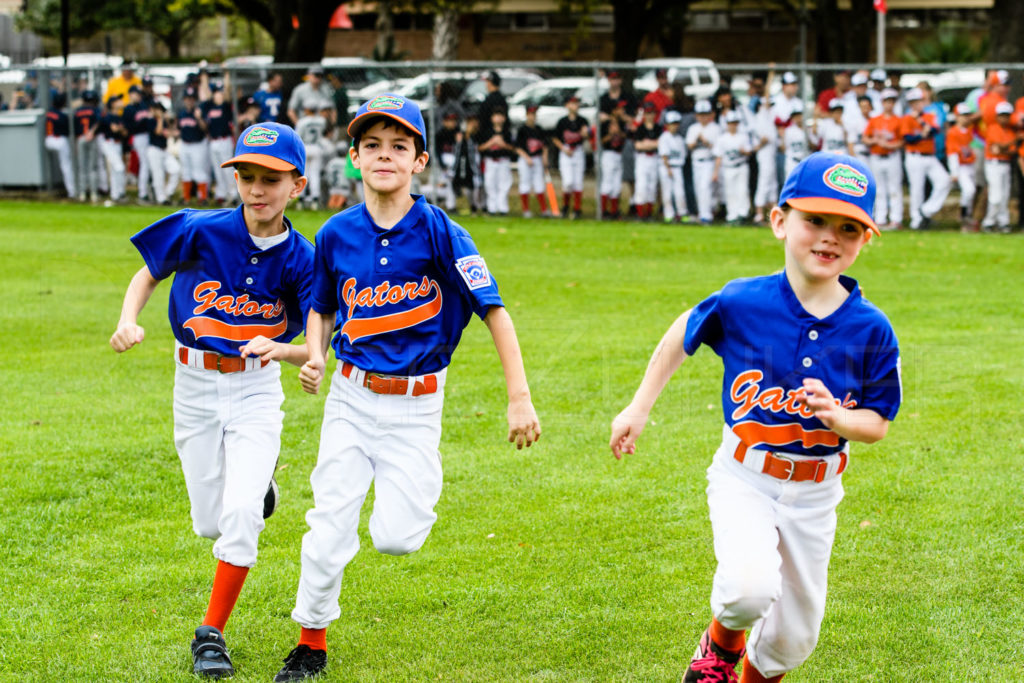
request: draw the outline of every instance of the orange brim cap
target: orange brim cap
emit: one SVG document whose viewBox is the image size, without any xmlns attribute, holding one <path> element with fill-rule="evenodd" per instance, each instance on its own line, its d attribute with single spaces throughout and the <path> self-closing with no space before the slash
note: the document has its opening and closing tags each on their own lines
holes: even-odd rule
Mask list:
<svg viewBox="0 0 1024 683">
<path fill-rule="evenodd" d="M 862 209 L 848 202 L 836 199 L 820 197 L 816 198 L 806 197 L 789 199 L 786 203 L 790 206 L 804 212 L 840 215 L 853 219 L 865 225 L 870 231 L 880 235 L 880 231 L 873 219 Z"/>
<path fill-rule="evenodd" d="M 364 102 L 348 125 L 347 132 L 351 138 L 356 137 L 366 124 L 378 116 L 383 116 L 391 118 L 418 135 L 426 148 L 425 125 L 420 108 L 415 102 L 398 95 L 386 93 Z"/>
<path fill-rule="evenodd" d="M 250 163 L 268 168 L 277 171 L 290 171 L 297 168 L 295 165 L 275 157 L 263 154 L 251 153 L 246 153 L 234 157 L 220 164 L 222 168 L 228 167 L 240 163 Z"/>
</svg>

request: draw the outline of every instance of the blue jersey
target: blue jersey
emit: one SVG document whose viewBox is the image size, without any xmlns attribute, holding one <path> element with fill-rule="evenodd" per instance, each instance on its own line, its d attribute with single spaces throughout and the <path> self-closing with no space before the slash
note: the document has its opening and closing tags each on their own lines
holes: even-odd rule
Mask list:
<svg viewBox="0 0 1024 683">
<path fill-rule="evenodd" d="M 888 320 L 878 308 L 863 298 L 855 279 L 840 275 L 840 283 L 851 293 L 836 311 L 820 320 L 802 307 L 784 273 L 734 281 L 696 306 L 688 316 L 683 350 L 691 356 L 704 343 L 722 357 L 724 368 L 722 399 L 725 421 L 746 446 L 773 449 L 796 454 L 827 455 L 842 451 L 846 441 L 829 429 L 806 408 L 795 404 L 804 378 L 819 378 L 844 408 L 871 409 L 890 421 L 896 416 L 901 400 L 900 361 L 897 338 Z"/>
<path fill-rule="evenodd" d="M 230 104 L 224 103 L 217 105 L 210 101 L 202 103 L 201 108 L 202 114 L 207 126 L 207 130 L 210 138 L 215 139 L 231 137 L 233 128 L 233 114 Z"/>
<path fill-rule="evenodd" d="M 170 293 L 169 316 L 174 337 L 185 346 L 237 357 L 240 346 L 260 335 L 285 344 L 302 332 L 309 307 L 314 245 L 284 221 L 290 233 L 285 241 L 265 250 L 259 249 L 252 240 L 243 218 L 243 207 L 219 210 L 181 210 L 147 227 L 131 238 L 154 278 L 161 280 L 175 273 Z"/>
<path fill-rule="evenodd" d="M 260 118 L 260 122 L 273 122 L 277 121 L 283 101 L 282 93 L 280 91 L 272 92 L 260 89 L 252 95 L 253 100 L 260 105 L 261 109 Z"/>
<path fill-rule="evenodd" d="M 147 132 L 148 121 L 152 116 L 148 103 L 144 102 L 138 103 L 131 103 L 125 106 L 122 113 L 123 124 L 129 135 L 134 135 Z"/>
<path fill-rule="evenodd" d="M 497 287 L 468 232 L 450 220 L 441 209 L 427 203 L 422 196 L 415 195 L 415 204 L 397 225 L 386 231 L 377 227 L 362 203 L 330 218 L 317 234 L 312 301 L 313 310 L 322 313 L 337 312 L 337 332 L 333 340 L 336 357 L 368 371 L 393 375 L 420 375 L 445 369 L 473 312 L 483 318 L 491 306 L 503 306 Z"/>
</svg>

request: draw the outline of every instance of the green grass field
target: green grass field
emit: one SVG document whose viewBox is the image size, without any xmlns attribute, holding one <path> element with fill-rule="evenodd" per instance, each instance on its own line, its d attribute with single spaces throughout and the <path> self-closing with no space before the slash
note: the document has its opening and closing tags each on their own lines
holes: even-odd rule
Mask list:
<svg viewBox="0 0 1024 683">
<path fill-rule="evenodd" d="M 437 524 L 422 550 L 403 559 L 376 554 L 362 525 L 363 547 L 346 572 L 339 619 L 328 631 L 330 681 L 677 681 L 709 617 L 708 597 L 714 565 L 704 492 L 704 473 L 719 439 L 720 362 L 707 348 L 688 361 L 661 397 L 635 456 L 619 463 L 608 454 L 609 421 L 630 399 L 657 339 L 677 315 L 731 279 L 781 268 L 782 250 L 766 230 L 466 218 L 515 320 L 544 434 L 537 447 L 519 452 L 504 441 L 505 384 L 485 325 L 472 321 L 450 371 L 442 445 L 446 480 Z M 3 400 L 0 468 L 0 681 L 191 681 L 188 642 L 205 609 L 214 567 L 209 541 L 192 535 L 182 477 L 171 438 L 172 339 L 166 317 L 167 284 L 161 286 L 141 317 L 148 339 L 120 356 L 109 348 L 125 286 L 142 262 L 127 237 L 162 215 L 162 209 L 2 202 L 0 266 Z M 866 248 L 851 273 L 894 323 L 903 352 L 905 404 L 884 442 L 854 447 L 832 560 L 828 606 L 818 649 L 787 681 L 1016 681 L 1022 678 L 1024 485 L 1021 391 L 1024 381 L 1023 239 L 1015 236 L 889 232 Z M 240 681 L 269 681 L 299 634 L 290 617 L 299 572 L 299 550 L 324 397 L 302 394 L 294 371 L 283 368 L 287 401 L 280 470 L 281 505 L 261 537 L 260 555 L 226 631 Z M 295 226 L 311 237 L 327 214 L 294 213 Z"/>
</svg>

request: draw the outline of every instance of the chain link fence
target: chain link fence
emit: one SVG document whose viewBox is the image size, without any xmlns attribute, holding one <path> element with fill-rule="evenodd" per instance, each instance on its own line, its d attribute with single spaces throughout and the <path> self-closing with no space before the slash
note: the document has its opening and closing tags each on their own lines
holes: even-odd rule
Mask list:
<svg viewBox="0 0 1024 683">
<path fill-rule="evenodd" d="M 461 184 L 455 205 L 459 210 L 509 214 L 507 198 L 520 195 L 522 212 L 530 212 L 537 181 L 525 179 L 520 157 L 537 153 L 556 190 L 539 205 L 542 211 L 579 213 L 581 193 L 589 215 L 624 214 L 636 204 L 638 156 L 629 134 L 624 145 L 608 128 L 627 128 L 643 121 L 643 102 L 654 101 L 660 125 L 664 111 L 677 110 L 682 114 L 681 133 L 684 137 L 697 102 L 708 101 L 719 119 L 730 109 L 754 111 L 759 101 L 777 101 L 783 96 L 784 80 L 792 80 L 805 112 L 802 125 L 808 129 L 827 114 L 829 88 L 862 93 L 876 102 L 882 88 L 893 87 L 901 94 L 897 109 L 906 107 L 905 92 L 925 82 L 944 121 L 956 104 L 982 91 L 989 70 L 1007 69 L 1015 92 L 1019 86 L 1024 64 L 889 65 L 881 74 L 876 66 L 860 64 L 717 64 L 701 59 L 644 60 L 634 63 L 574 63 L 552 62 L 490 63 L 372 62 L 357 58 L 326 58 L 319 64 L 274 64 L 263 58 L 240 58 L 216 65 L 136 65 L 131 75 L 114 63 L 69 68 L 47 65 L 14 65 L 0 70 L 0 96 L 6 112 L 0 115 L 0 145 L 17 138 L 16 153 L 38 159 L 39 176 L 9 169 L 0 187 L 59 188 L 61 160 L 45 144 L 45 115 L 55 96 L 71 119 L 89 91 L 97 93 L 101 110 L 120 111 L 128 97 L 112 104 L 107 100 L 125 74 L 146 78 L 143 96 L 159 103 L 171 134 L 167 154 L 170 167 L 180 153 L 175 126 L 183 115 L 186 90 L 195 88 L 199 106 L 220 88 L 236 134 L 248 124 L 273 119 L 298 127 L 304 117 L 322 117 L 326 125 L 304 136 L 308 146 L 320 149 L 310 171 L 323 176 L 306 203 L 311 206 L 339 205 L 329 197 L 335 189 L 350 203 L 358 199 L 358 187 L 350 166 L 345 176 L 346 124 L 362 102 L 382 93 L 398 93 L 419 103 L 424 112 L 431 163 L 413 187 L 451 208 L 455 170 L 456 139 L 483 142 L 480 131 L 493 126 L 493 109 L 503 110 L 513 148 L 529 114 L 547 137 L 542 149 L 522 154 L 506 149 L 509 171 L 488 188 L 506 197 L 490 204 L 482 191 L 490 180 L 478 168 L 504 164 L 502 155 L 476 146 L 470 189 Z M 571 97 L 578 100 L 574 117 L 587 124 L 566 144 L 564 122 Z M 696 212 L 690 158 L 685 161 L 687 201 L 674 212 L 684 217 Z M 131 185 L 139 186 L 138 164 L 128 137 L 121 137 Z M 97 189 L 109 191 L 112 163 L 100 160 L 97 172 L 109 179 Z M 605 163 L 608 147 L 621 154 L 620 165 Z M 77 150 L 73 121 L 69 145 L 74 169 Z M 582 165 L 581 189 L 568 178 Z M 575 164 L 565 164 L 566 153 L 579 147 Z M 613 194 L 623 203 L 613 208 L 606 198 Z M 168 201 L 179 202 L 178 195 L 167 187 Z M 233 187 L 217 195 L 230 202 Z M 76 186 L 92 188 L 83 177 Z M 863 77 L 867 85 L 852 85 Z"/>
</svg>

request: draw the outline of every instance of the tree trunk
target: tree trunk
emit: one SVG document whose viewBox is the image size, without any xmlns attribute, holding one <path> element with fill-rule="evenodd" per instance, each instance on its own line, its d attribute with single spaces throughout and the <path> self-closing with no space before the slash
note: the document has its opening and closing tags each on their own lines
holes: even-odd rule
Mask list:
<svg viewBox="0 0 1024 683">
<path fill-rule="evenodd" d="M 994 0 L 990 15 L 991 19 L 990 42 L 990 60 L 997 62 L 1013 62 L 1024 61 L 1024 44 L 1021 40 L 1021 36 L 1024 32 L 1024 4 L 1018 0 Z"/>
<path fill-rule="evenodd" d="M 452 61 L 457 59 L 459 40 L 459 20 L 460 14 L 458 10 L 453 8 L 447 8 L 435 13 L 433 32 L 432 59 L 436 61 Z"/>
<path fill-rule="evenodd" d="M 374 50 L 374 56 L 378 59 L 383 59 L 393 51 L 394 47 L 394 30 L 392 8 L 393 0 L 378 0 L 377 5 L 377 16 L 375 28 L 377 32 L 377 38 Z"/>
<path fill-rule="evenodd" d="M 613 0 L 613 33 L 614 41 L 613 62 L 635 62 L 640 56 L 640 49 L 643 38 L 647 31 L 646 12 L 634 2 L 630 0 Z"/>
</svg>

